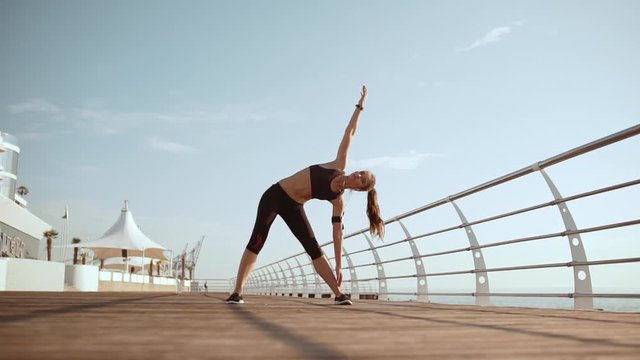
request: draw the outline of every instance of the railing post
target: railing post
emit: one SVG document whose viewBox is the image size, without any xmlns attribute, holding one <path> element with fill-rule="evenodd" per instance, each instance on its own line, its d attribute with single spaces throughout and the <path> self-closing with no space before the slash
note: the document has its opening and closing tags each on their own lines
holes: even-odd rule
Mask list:
<svg viewBox="0 0 640 360">
<path fill-rule="evenodd" d="M 296 263 L 298 264 L 298 268 L 300 271 L 302 277 L 303 289 L 302 294 L 303 292 L 303 297 L 307 297 L 308 299 L 309 292 L 306 275 L 301 264 L 297 257 L 295 257 Z"/>
<path fill-rule="evenodd" d="M 285 260 L 285 262 L 287 265 L 289 269 L 289 271 L 291 275 L 293 286 L 292 292 L 295 293 L 296 298 L 299 289 L 298 288 L 296 277 L 291 266 L 287 260 Z"/>
<path fill-rule="evenodd" d="M 576 294 L 583 295 L 592 295 L 592 284 L 588 265 L 573 265 L 574 279 L 574 290 Z M 586 254 L 580 234 L 575 234 L 567 236 L 573 263 L 580 262 L 587 262 Z M 571 232 L 578 229 L 568 207 L 565 202 L 556 202 L 566 230 Z M 552 193 L 555 200 L 563 199 L 554 183 L 545 171 L 536 164 L 533 167 L 534 170 L 539 170 Z M 574 296 L 574 309 L 593 309 L 593 298 L 589 296 L 585 297 L 579 296 Z"/>
<path fill-rule="evenodd" d="M 261 276 L 259 271 L 255 271 L 252 273 L 253 277 L 254 294 L 259 294 L 260 292 L 260 288 L 262 284 Z"/>
<path fill-rule="evenodd" d="M 419 256 L 421 256 L 417 247 L 405 225 L 398 219 L 396 217 L 396 220 L 401 227 L 405 235 L 413 255 L 417 278 L 417 301 L 424 302 L 429 302 L 427 281 L 426 272 L 424 266 L 424 259 Z"/>
<path fill-rule="evenodd" d="M 255 294 L 260 294 L 260 288 L 262 284 L 262 280 L 261 278 L 260 271 L 256 269 L 256 270 L 253 271 L 252 274 L 254 278 Z"/>
<path fill-rule="evenodd" d="M 243 292 L 246 293 L 251 293 L 253 286 L 253 274 L 250 274 L 244 286 L 244 288 Z"/>
<path fill-rule="evenodd" d="M 347 261 L 348 266 L 350 271 L 351 296 L 355 298 L 353 299 L 358 299 L 360 293 L 359 288 L 359 284 L 358 282 L 356 269 L 353 267 L 353 263 L 346 249 L 343 246 L 343 253 Z"/>
<path fill-rule="evenodd" d="M 315 270 L 315 268 L 311 259 L 307 254 L 307 257 L 310 265 L 313 270 L 315 285 L 314 294 L 319 296 L 320 297 L 322 296 L 321 279 L 320 277 Z"/>
<path fill-rule="evenodd" d="M 277 292 L 281 294 L 283 294 L 285 290 L 286 286 L 286 278 L 281 277 L 278 272 L 278 270 L 275 266 L 275 263 L 272 267 L 273 272 L 276 277 L 278 280 L 278 287 Z"/>
<path fill-rule="evenodd" d="M 363 234 L 369 245 L 371 251 L 373 255 L 375 261 L 378 278 L 378 293 L 379 291 L 378 300 L 388 300 L 388 289 L 386 277 L 383 264 L 381 262 L 380 258 L 376 249 L 373 243 L 369 237 L 364 232 Z"/>
<path fill-rule="evenodd" d="M 270 290 L 270 278 L 266 272 L 265 269 L 260 269 L 259 271 L 262 279 L 263 281 L 263 285 L 262 289 L 263 295 L 266 295 Z"/>
<path fill-rule="evenodd" d="M 258 277 L 258 273 L 257 271 L 252 271 L 250 276 L 249 274 L 249 284 L 251 284 L 251 288 L 253 292 L 253 294 L 257 294 L 259 292 L 258 288 L 260 285 L 260 280 Z"/>
<path fill-rule="evenodd" d="M 288 295 L 290 288 L 290 286 L 287 274 L 286 273 L 280 264 L 280 262 L 277 263 L 279 269 L 283 276 L 284 282 L 283 293 L 283 297 L 286 292 Z"/>
<path fill-rule="evenodd" d="M 474 263 L 476 292 L 475 291 L 476 305 L 480 305 L 485 306 L 490 304 L 490 297 L 486 294 L 490 294 L 489 280 L 483 254 L 480 248 L 474 233 L 466 218 L 461 210 L 453 200 L 449 199 L 450 202 L 459 216 L 468 239 Z"/>
<path fill-rule="evenodd" d="M 273 283 L 274 285 L 272 288 L 273 291 L 271 291 L 277 295 L 277 293 L 281 283 L 276 271 L 275 270 L 272 265 L 271 265 L 266 268 L 269 270 L 270 275 L 273 275 L 273 279 L 274 279 Z"/>
</svg>

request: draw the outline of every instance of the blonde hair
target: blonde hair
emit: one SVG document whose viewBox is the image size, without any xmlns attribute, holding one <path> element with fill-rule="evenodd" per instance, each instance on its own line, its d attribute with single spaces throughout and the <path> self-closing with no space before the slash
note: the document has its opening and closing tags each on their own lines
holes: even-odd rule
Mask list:
<svg viewBox="0 0 640 360">
<path fill-rule="evenodd" d="M 370 224 L 369 228 L 371 235 L 374 235 L 383 240 L 385 230 L 384 227 L 384 223 L 380 216 L 380 211 L 377 197 L 377 193 L 374 187 L 368 191 L 367 198 L 367 215 Z"/>
</svg>

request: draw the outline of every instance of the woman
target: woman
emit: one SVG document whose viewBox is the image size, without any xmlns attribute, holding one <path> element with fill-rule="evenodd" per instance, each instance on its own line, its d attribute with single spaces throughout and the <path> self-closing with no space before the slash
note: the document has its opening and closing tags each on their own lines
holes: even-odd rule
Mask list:
<svg viewBox="0 0 640 360">
<path fill-rule="evenodd" d="M 370 222 L 370 232 L 382 238 L 384 234 L 384 228 L 380 213 L 375 188 L 375 177 L 370 171 L 358 171 L 348 175 L 344 174 L 349 147 L 356 130 L 360 114 L 363 110 L 368 90 L 363 85 L 360 99 L 345 131 L 335 160 L 327 163 L 310 166 L 272 185 L 263 195 L 259 203 L 255 225 L 248 244 L 240 262 L 234 293 L 227 299 L 227 303 L 233 304 L 244 303 L 241 295 L 243 287 L 256 262 L 257 256 L 265 242 L 271 225 L 277 215 L 281 216 L 292 232 L 301 243 L 312 260 L 314 268 L 335 294 L 335 304 L 352 305 L 349 297 L 341 291 L 342 275 L 341 267 L 342 253 L 342 220 L 344 205 L 342 195 L 345 189 L 350 189 L 368 192 L 367 214 Z M 303 204 L 313 198 L 330 201 L 333 206 L 332 219 L 335 260 L 335 277 L 327 258 L 323 253 L 316 239 L 304 211 Z"/>
</svg>

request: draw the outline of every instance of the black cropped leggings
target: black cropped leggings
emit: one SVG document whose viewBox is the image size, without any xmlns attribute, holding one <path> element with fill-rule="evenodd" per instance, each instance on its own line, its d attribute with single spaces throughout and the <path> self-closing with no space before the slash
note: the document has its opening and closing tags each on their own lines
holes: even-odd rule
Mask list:
<svg viewBox="0 0 640 360">
<path fill-rule="evenodd" d="M 298 203 L 291 199 L 281 186 L 276 183 L 269 188 L 262 196 L 259 202 L 255 224 L 248 244 L 246 248 L 253 253 L 258 254 L 264 245 L 270 228 L 277 215 L 280 215 L 295 236 L 300 242 L 313 261 L 322 256 L 323 253 L 315 237 L 304 210 L 303 205 Z"/>
</svg>

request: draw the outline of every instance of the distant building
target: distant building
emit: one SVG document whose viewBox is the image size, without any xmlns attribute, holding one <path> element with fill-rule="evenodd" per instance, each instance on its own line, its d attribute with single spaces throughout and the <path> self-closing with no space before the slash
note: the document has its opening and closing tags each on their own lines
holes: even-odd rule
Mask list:
<svg viewBox="0 0 640 360">
<path fill-rule="evenodd" d="M 27 202 L 18 192 L 17 182 L 18 162 L 20 151 L 17 139 L 12 135 L 0 132 L 0 257 L 8 257 L 34 259 L 38 259 L 41 239 L 43 238 L 43 232 L 51 228 L 51 226 L 27 210 Z"/>
</svg>

